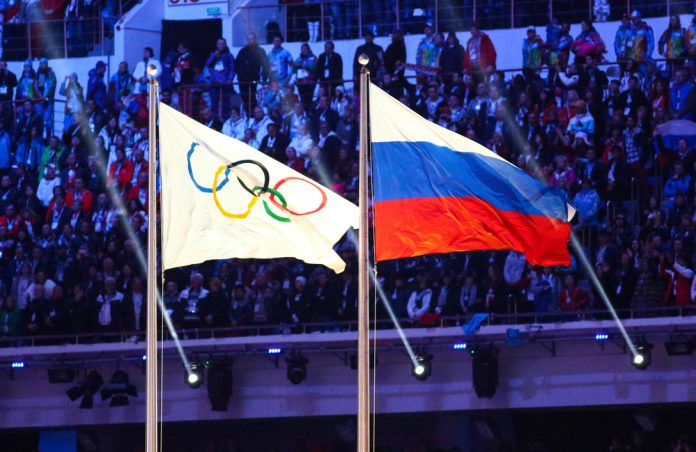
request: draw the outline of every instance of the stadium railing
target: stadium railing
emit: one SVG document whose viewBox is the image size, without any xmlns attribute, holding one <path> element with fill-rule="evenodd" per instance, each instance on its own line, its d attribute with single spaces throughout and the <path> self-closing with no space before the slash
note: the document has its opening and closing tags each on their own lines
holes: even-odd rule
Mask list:
<svg viewBox="0 0 696 452">
<path fill-rule="evenodd" d="M 181 339 L 188 340 L 234 337 L 262 336 L 276 334 L 282 335 L 327 332 L 346 332 L 357 331 L 358 325 L 357 321 L 312 322 L 293 324 L 254 324 L 215 328 L 204 328 L 178 329 L 177 334 Z M 0 337 L 0 347 L 31 347 L 51 345 L 140 342 L 144 340 L 144 331 L 121 331 L 111 332 Z M 609 311 L 603 310 L 558 311 L 542 313 L 524 312 L 514 312 L 512 305 L 507 313 L 491 313 L 480 325 L 508 325 L 512 326 L 554 324 L 592 320 L 612 320 Z M 696 315 L 696 306 L 671 306 L 662 307 L 616 309 L 618 316 L 623 319 L 642 319 L 672 317 L 684 317 Z M 473 314 L 466 315 L 438 316 L 425 324 L 406 318 L 399 319 L 399 325 L 403 328 L 419 328 L 464 327 L 471 319 Z M 380 318 L 371 322 L 371 328 L 381 329 L 394 329 L 394 324 L 390 318 Z M 173 340 L 166 329 L 161 332 L 162 340 Z"/>
<path fill-rule="evenodd" d="M 309 3 L 299 3 L 286 0 L 274 3 L 261 0 L 239 8 L 240 25 L 246 25 L 248 31 L 257 33 L 260 37 L 265 35 L 269 44 L 274 34 L 280 32 L 289 41 L 322 41 L 328 39 L 353 39 L 361 36 L 364 31 L 369 29 L 377 35 L 388 35 L 394 27 L 410 34 L 421 33 L 426 22 L 432 23 L 436 31 L 466 30 L 475 19 L 485 29 L 547 25 L 554 17 L 560 22 L 576 23 L 582 19 L 587 18 L 598 22 L 619 20 L 623 14 L 630 14 L 632 10 L 638 9 L 644 17 L 658 17 L 676 14 L 693 14 L 693 2 L 686 0 L 668 0 L 664 2 L 653 2 L 645 0 L 584 0 L 571 2 L 564 0 L 467 0 L 458 2 L 451 0 L 416 1 L 412 0 L 320 0 Z M 244 42 L 234 42 L 234 46 L 241 46 Z M 240 39 L 244 35 L 236 34 Z"/>
<path fill-rule="evenodd" d="M 64 58 L 84 57 L 90 54 L 94 56 L 108 55 L 112 53 L 104 44 L 113 33 L 113 27 L 116 22 L 116 17 L 99 17 L 72 19 L 46 20 L 30 22 L 14 22 L 2 24 L 2 58 L 6 60 L 15 61 L 45 57 L 53 59 Z"/>
</svg>

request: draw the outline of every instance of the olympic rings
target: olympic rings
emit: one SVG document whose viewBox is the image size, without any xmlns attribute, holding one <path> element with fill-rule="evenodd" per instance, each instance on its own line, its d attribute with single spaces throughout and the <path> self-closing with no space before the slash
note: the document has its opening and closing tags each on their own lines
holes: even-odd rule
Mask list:
<svg viewBox="0 0 696 452">
<path fill-rule="evenodd" d="M 212 193 L 215 205 L 223 216 L 235 219 L 244 219 L 248 217 L 261 195 L 265 193 L 270 193 L 270 202 L 278 208 L 294 216 L 303 216 L 315 213 L 324 208 L 327 202 L 327 195 L 319 185 L 301 177 L 291 176 L 279 180 L 273 188 L 269 188 L 270 176 L 268 169 L 260 162 L 250 159 L 244 159 L 233 162 L 227 165 L 222 165 L 218 167 L 214 174 L 212 187 L 208 188 L 199 184 L 193 174 L 191 159 L 198 143 L 193 142 L 187 154 L 187 164 L 189 176 L 195 187 L 203 193 Z M 232 169 L 243 164 L 257 165 L 262 172 L 264 180 L 262 185 L 257 185 L 251 190 L 238 175 L 236 178 L 241 187 L 252 196 L 245 211 L 241 213 L 233 213 L 224 209 L 218 197 L 218 191 L 225 187 L 229 181 L 229 175 Z M 288 208 L 286 199 L 279 190 L 279 187 L 290 180 L 299 180 L 312 186 L 320 192 L 322 199 L 318 207 L 312 210 L 302 213 L 293 211 Z M 278 222 L 292 222 L 291 218 L 281 216 L 273 212 L 265 199 L 261 199 L 265 213 Z M 218 182 L 224 170 L 224 180 Z"/>
</svg>

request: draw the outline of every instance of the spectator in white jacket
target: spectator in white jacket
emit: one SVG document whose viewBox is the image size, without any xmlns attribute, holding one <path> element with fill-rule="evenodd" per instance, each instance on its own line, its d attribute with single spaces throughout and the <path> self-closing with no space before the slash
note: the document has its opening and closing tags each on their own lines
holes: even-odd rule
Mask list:
<svg viewBox="0 0 696 452">
<path fill-rule="evenodd" d="M 148 90 L 148 69 L 151 65 L 155 70 L 154 78 L 158 81 L 162 71 L 160 61 L 154 58 L 154 53 L 153 49 L 149 47 L 145 47 L 143 53 L 143 59 L 138 62 L 133 70 L 132 75 L 135 80 L 135 93 L 140 94 L 146 94 Z"/>
<path fill-rule="evenodd" d="M 420 320 L 422 316 L 430 311 L 432 295 L 432 291 L 428 283 L 427 276 L 424 274 L 419 274 L 417 278 L 418 280 L 418 286 L 411 294 L 407 306 L 407 311 L 410 319 L 416 322 Z"/>
<path fill-rule="evenodd" d="M 289 146 L 294 148 L 296 151 L 298 156 L 306 156 L 310 148 L 314 146 L 314 141 L 308 131 L 308 127 L 306 122 L 302 122 L 299 127 L 298 133 L 291 141 Z"/>
<path fill-rule="evenodd" d="M 221 132 L 226 135 L 241 141 L 244 137 L 244 133 L 246 128 L 246 124 L 245 120 L 241 116 L 239 107 L 232 106 L 230 110 L 230 116 L 223 124 Z"/>
<path fill-rule="evenodd" d="M 60 178 L 56 176 L 56 167 L 54 163 L 46 165 L 45 174 L 38 185 L 36 196 L 45 207 L 48 207 L 54 195 L 54 188 L 60 185 Z"/>
</svg>

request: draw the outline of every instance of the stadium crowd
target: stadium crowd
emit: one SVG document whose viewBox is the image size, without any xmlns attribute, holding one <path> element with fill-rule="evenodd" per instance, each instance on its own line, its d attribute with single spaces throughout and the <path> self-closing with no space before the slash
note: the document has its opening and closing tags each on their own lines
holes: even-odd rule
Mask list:
<svg viewBox="0 0 696 452">
<path fill-rule="evenodd" d="M 616 309 L 690 306 L 696 296 L 694 239 L 696 166 L 694 63 L 696 59 L 696 25 L 682 26 L 674 15 L 658 39 L 637 11 L 625 16 L 614 37 L 600 36 L 589 21 L 583 21 L 580 35 L 572 37 L 567 23 L 551 23 L 544 39 L 531 27 L 522 42 L 524 68 L 511 76 L 496 69 L 496 48 L 475 21 L 464 45 L 454 33 L 435 33 L 428 23 L 415 55 L 408 55 L 402 34 L 396 29 L 386 50 L 374 43 L 371 30 L 350 60 L 336 52 L 330 40 L 318 56 L 304 43 L 300 55 L 290 55 L 278 34 L 267 54 L 252 35 L 235 57 L 221 38 L 209 55 L 192 55 L 185 41 L 159 61 L 148 47 L 135 69 L 122 62 L 111 76 L 101 61 L 90 72 L 57 80 L 48 60 L 26 61 L 22 74 L 14 74 L 0 61 L 0 336 L 104 333 L 145 329 L 145 283 L 135 250 L 143 248 L 147 234 L 148 142 L 146 98 L 147 67 L 154 67 L 160 80 L 162 101 L 189 114 L 209 126 L 254 147 L 357 202 L 358 98 L 352 82 L 343 83 L 343 64 L 351 64 L 358 75 L 357 55 L 367 53 L 373 81 L 427 119 L 480 143 L 547 183 L 564 189 L 579 212 L 573 227 Z M 575 259 L 569 268 L 534 268 L 516 251 L 483 251 L 391 261 L 379 265 L 379 278 L 397 316 L 417 325 L 436 324 L 440 316 L 466 316 L 475 312 L 536 314 L 536 320 L 578 318 L 603 307 Z M 355 248 L 347 236 L 336 247 L 349 266 L 341 275 L 293 260 L 223 260 L 167 271 L 161 293 L 175 325 L 183 329 L 273 324 L 293 325 L 354 320 L 358 308 Z M 53 130 L 55 91 L 65 96 L 64 130 Z M 619 60 L 612 69 L 604 64 L 610 37 Z"/>
</svg>

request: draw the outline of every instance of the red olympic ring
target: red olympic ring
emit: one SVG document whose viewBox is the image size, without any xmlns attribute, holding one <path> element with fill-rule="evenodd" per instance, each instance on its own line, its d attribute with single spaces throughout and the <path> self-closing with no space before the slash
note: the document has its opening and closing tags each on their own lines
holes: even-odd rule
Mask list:
<svg viewBox="0 0 696 452">
<path fill-rule="evenodd" d="M 282 179 L 277 182 L 273 188 L 274 190 L 278 191 L 279 187 L 286 182 L 290 180 L 298 180 L 307 183 L 315 188 L 320 192 L 322 196 L 322 200 L 320 204 L 316 209 L 306 212 L 302 213 L 298 213 L 293 211 L 286 207 L 276 201 L 276 196 L 272 193 L 269 198 L 272 203 L 277 207 L 285 211 L 296 216 L 300 216 L 309 215 L 317 212 L 324 208 L 327 202 L 327 196 L 325 192 L 316 184 L 310 181 L 299 177 L 291 176 Z"/>
</svg>

